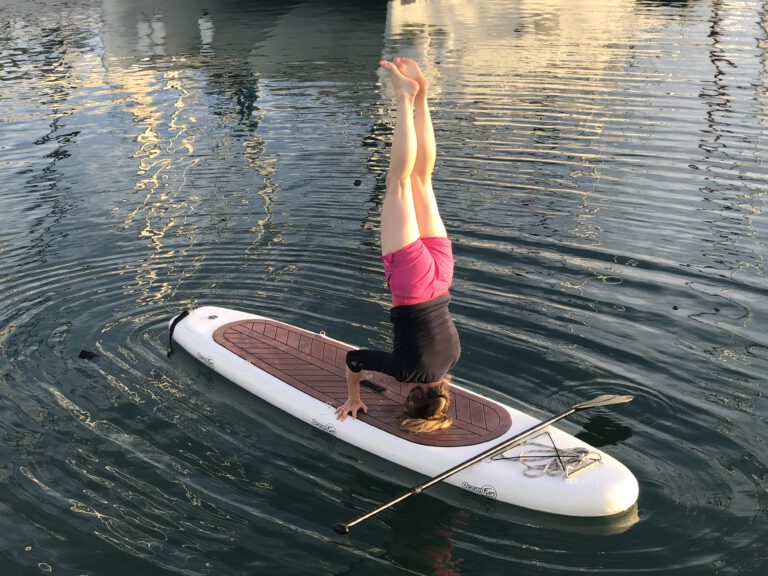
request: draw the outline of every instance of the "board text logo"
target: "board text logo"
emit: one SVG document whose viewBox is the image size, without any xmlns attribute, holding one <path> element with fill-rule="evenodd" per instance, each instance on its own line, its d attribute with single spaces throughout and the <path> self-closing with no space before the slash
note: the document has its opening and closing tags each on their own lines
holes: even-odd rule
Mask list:
<svg viewBox="0 0 768 576">
<path fill-rule="evenodd" d="M 311 424 L 317 428 L 335 437 L 337 436 L 336 428 L 331 424 L 324 424 L 312 418 Z"/>
<path fill-rule="evenodd" d="M 461 485 L 462 488 L 471 492 L 487 498 L 493 499 L 493 500 L 497 499 L 497 491 L 493 486 L 489 485 L 478 486 L 472 485 L 465 481 Z"/>
<path fill-rule="evenodd" d="M 208 366 L 213 369 L 215 368 L 215 364 L 212 358 L 213 357 L 205 356 L 202 353 L 198 352 L 197 354 L 197 358 L 202 362 Z"/>
</svg>

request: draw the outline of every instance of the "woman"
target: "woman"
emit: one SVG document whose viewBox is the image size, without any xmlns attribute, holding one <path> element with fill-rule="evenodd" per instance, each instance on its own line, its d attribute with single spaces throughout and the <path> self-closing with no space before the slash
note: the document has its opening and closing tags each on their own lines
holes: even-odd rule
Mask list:
<svg viewBox="0 0 768 576">
<path fill-rule="evenodd" d="M 381 246 L 384 269 L 392 296 L 391 318 L 394 334 L 394 348 L 392 353 L 373 350 L 351 350 L 346 357 L 348 392 L 348 400 L 336 410 L 337 419 L 344 421 L 349 414 L 355 419 L 359 410 L 367 411 L 367 407 L 360 399 L 360 371 L 365 370 L 381 372 L 413 385 L 406 399 L 406 409 L 397 421 L 403 429 L 413 432 L 426 432 L 448 427 L 453 423 L 448 413 L 450 402 L 448 373 L 459 359 L 460 349 L 458 335 L 448 309 L 453 269 L 451 244 L 439 213 L 431 182 L 431 176 L 435 161 L 435 140 L 427 100 L 428 83 L 414 60 L 399 57 L 390 62 L 382 60 L 379 64 L 389 73 L 394 89 L 397 105 L 396 123 L 392 142 L 390 163 L 381 218 Z"/>
</svg>

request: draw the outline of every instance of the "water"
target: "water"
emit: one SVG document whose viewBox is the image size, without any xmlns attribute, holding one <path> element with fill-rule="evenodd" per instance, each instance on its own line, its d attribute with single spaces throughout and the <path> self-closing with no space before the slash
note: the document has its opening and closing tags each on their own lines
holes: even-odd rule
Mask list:
<svg viewBox="0 0 768 576">
<path fill-rule="evenodd" d="M 703 575 L 762 574 L 768 564 L 768 460 L 765 387 L 768 364 L 766 254 L 768 87 L 768 5 L 759 1 L 423 1 L 409 2 L 59 1 L 0 1 L 0 574 L 482 574 L 645 573 Z M 398 52 L 419 59 L 430 77 L 439 152 L 435 184 L 457 257 L 453 309 L 465 351 L 455 375 L 466 386 L 544 417 L 600 393 L 634 393 L 632 404 L 575 416 L 561 425 L 620 458 L 639 478 L 641 493 L 636 514 L 617 521 L 585 522 L 496 508 L 448 488 L 412 499 L 341 538 L 330 527 L 400 493 L 415 478 L 304 426 L 219 378 L 182 353 L 166 358 L 166 320 L 183 308 L 213 303 L 266 314 L 364 347 L 389 345 L 388 304 L 378 256 L 378 219 L 393 121 L 391 93 L 375 63 Z"/>
</svg>

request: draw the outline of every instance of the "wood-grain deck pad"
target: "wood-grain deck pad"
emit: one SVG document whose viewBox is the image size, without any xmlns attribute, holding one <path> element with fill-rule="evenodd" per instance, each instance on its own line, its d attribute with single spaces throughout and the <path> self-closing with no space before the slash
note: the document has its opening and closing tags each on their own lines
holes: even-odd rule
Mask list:
<svg viewBox="0 0 768 576">
<path fill-rule="evenodd" d="M 215 331 L 213 340 L 255 366 L 317 399 L 337 407 L 347 399 L 347 388 L 345 376 L 345 353 L 352 348 L 317 334 L 275 321 L 265 320 L 241 320 L 224 325 Z M 429 433 L 413 434 L 400 430 L 396 422 L 397 416 L 403 411 L 405 398 L 410 386 L 383 374 L 364 371 L 363 376 L 371 385 L 361 387 L 361 398 L 368 407 L 368 414 L 358 413 L 362 421 L 395 435 L 420 444 L 438 446 L 460 446 L 478 444 L 498 437 L 508 430 L 511 424 L 509 412 L 502 407 L 472 393 L 451 387 L 453 425 L 447 429 Z"/>
</svg>

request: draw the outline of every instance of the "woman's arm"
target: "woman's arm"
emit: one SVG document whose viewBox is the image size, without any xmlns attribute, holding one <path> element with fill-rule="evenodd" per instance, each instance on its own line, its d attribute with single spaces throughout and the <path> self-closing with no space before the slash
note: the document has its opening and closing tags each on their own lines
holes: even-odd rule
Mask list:
<svg viewBox="0 0 768 576">
<path fill-rule="evenodd" d="M 338 408 L 335 413 L 338 420 L 344 421 L 349 413 L 353 419 L 357 419 L 357 412 L 362 409 L 365 414 L 369 408 L 361 401 L 360 394 L 360 385 L 361 373 L 351 371 L 348 366 L 346 369 L 346 376 L 348 387 L 348 398 L 344 404 Z"/>
</svg>

